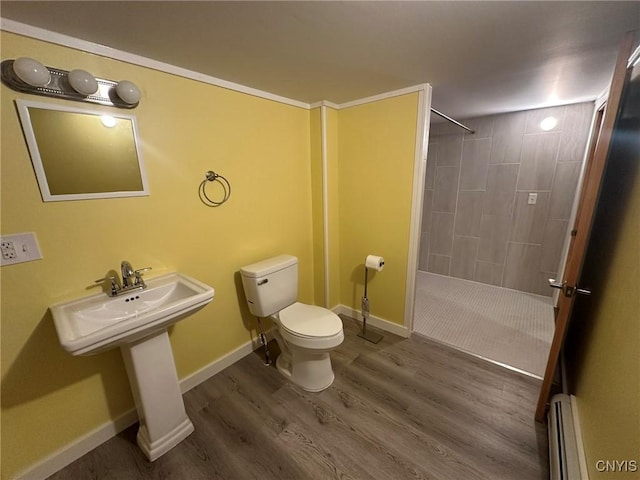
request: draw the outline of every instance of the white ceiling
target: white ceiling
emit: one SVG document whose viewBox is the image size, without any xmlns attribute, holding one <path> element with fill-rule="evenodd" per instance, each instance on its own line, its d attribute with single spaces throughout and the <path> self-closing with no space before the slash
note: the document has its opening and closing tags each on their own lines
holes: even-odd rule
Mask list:
<svg viewBox="0 0 640 480">
<path fill-rule="evenodd" d="M 340 103 L 427 82 L 433 86 L 433 107 L 458 118 L 594 99 L 608 86 L 618 45 L 625 31 L 640 29 L 640 2 L 464 2 L 460 1 L 372 2 L 160 2 L 154 1 L 16 2 L 4 0 L 0 12 L 2 17 L 139 55 L 307 103 L 325 100 Z"/>
</svg>

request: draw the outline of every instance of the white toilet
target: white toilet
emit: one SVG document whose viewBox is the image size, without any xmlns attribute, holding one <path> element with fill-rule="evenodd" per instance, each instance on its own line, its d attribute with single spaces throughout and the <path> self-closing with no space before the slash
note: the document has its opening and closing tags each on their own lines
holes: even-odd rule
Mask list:
<svg viewBox="0 0 640 480">
<path fill-rule="evenodd" d="M 273 333 L 281 351 L 276 363 L 278 370 L 286 377 L 305 390 L 315 392 L 322 391 L 331 385 L 334 379 L 329 352 L 342 343 L 344 336 L 342 322 L 336 314 L 324 308 L 296 302 L 298 291 L 298 259 L 290 255 L 282 255 L 240 268 L 243 286 L 251 314 L 261 318 L 268 317 L 274 321 Z"/>
</svg>

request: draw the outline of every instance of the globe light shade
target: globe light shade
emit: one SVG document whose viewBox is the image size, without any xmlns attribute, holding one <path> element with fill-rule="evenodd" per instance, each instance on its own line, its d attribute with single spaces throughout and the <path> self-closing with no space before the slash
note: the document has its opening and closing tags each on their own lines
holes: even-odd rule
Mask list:
<svg viewBox="0 0 640 480">
<path fill-rule="evenodd" d="M 13 64 L 13 70 L 20 80 L 34 87 L 41 87 L 45 86 L 50 82 L 51 78 L 49 70 L 41 63 L 34 59 L 26 57 L 20 57 L 15 60 Z"/>
<path fill-rule="evenodd" d="M 540 128 L 545 131 L 547 131 L 551 130 L 557 126 L 558 120 L 554 117 L 550 116 L 543 119 L 540 124 Z"/>
<path fill-rule="evenodd" d="M 76 69 L 68 72 L 68 79 L 69 83 L 76 92 L 86 96 L 94 94 L 98 89 L 98 84 L 95 78 L 87 71 L 80 69 Z"/>
<path fill-rule="evenodd" d="M 119 98 L 123 100 L 126 103 L 132 105 L 138 103 L 140 99 L 140 92 L 137 86 L 133 83 L 126 80 L 124 80 L 119 82 L 116 86 L 116 92 Z"/>
</svg>

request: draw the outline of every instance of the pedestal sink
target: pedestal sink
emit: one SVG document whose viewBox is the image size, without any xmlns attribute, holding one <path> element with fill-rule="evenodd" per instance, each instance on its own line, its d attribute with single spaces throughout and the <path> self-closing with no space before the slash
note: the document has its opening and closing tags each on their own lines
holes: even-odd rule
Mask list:
<svg viewBox="0 0 640 480">
<path fill-rule="evenodd" d="M 213 299 L 214 289 L 200 281 L 179 273 L 172 273 L 148 280 L 146 289 L 112 297 L 103 293 L 82 298 L 50 307 L 60 342 L 63 348 L 73 355 L 90 355 L 118 346 L 121 350 L 140 421 L 137 443 L 151 462 L 167 452 L 195 430 L 185 411 L 167 331 L 167 327 L 202 308 Z"/>
</svg>

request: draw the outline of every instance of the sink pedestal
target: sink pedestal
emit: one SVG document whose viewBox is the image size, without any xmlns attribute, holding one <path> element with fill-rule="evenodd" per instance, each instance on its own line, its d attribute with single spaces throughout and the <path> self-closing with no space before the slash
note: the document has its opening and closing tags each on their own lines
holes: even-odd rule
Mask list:
<svg viewBox="0 0 640 480">
<path fill-rule="evenodd" d="M 154 461 L 172 448 L 194 431 L 194 427 L 186 414 L 167 330 L 163 329 L 159 332 L 139 340 L 121 346 L 122 353 L 140 422 L 140 426 L 137 436 L 137 443 L 149 460 Z"/>
</svg>

